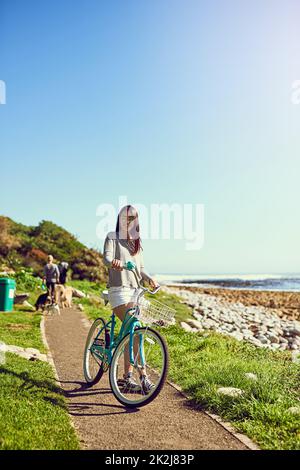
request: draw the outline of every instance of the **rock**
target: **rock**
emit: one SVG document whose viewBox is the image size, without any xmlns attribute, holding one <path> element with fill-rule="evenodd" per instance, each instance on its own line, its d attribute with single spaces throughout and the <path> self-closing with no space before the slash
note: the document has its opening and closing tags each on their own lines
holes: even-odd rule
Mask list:
<svg viewBox="0 0 300 470">
<path fill-rule="evenodd" d="M 248 328 L 250 329 L 248 330 L 251 330 L 253 334 L 259 333 L 260 329 L 258 325 L 256 324 L 250 324 Z"/>
<path fill-rule="evenodd" d="M 23 303 L 24 306 L 30 308 L 35 311 L 35 307 L 29 303 L 29 302 L 25 300 Z"/>
<path fill-rule="evenodd" d="M 271 343 L 279 343 L 279 338 L 274 334 L 269 334 L 268 336 L 268 340 L 269 339 Z"/>
<path fill-rule="evenodd" d="M 300 406 L 292 406 L 294 407 L 290 407 L 287 411 L 289 413 L 295 415 L 300 415 Z"/>
<path fill-rule="evenodd" d="M 193 316 L 198 320 L 202 320 L 203 319 L 203 315 L 201 315 L 197 313 L 193 313 Z"/>
<path fill-rule="evenodd" d="M 187 332 L 192 332 L 193 330 L 193 329 L 189 324 L 185 322 L 181 322 L 180 324 L 183 329 Z"/>
<path fill-rule="evenodd" d="M 292 357 L 292 362 L 296 363 L 300 363 L 300 352 L 296 351 L 293 351 L 291 355 Z"/>
<path fill-rule="evenodd" d="M 79 310 L 84 311 L 84 306 L 82 304 L 78 304 L 78 306 Z"/>
<path fill-rule="evenodd" d="M 249 338 L 248 342 L 249 342 L 254 345 L 258 347 L 261 347 L 262 346 L 259 340 L 255 338 Z"/>
<path fill-rule="evenodd" d="M 269 341 L 268 340 L 265 336 L 261 335 L 258 335 L 257 338 L 258 341 L 263 344 L 268 344 Z"/>
<path fill-rule="evenodd" d="M 36 354 L 34 355 L 39 354 L 40 354 L 39 350 L 38 350 L 34 348 L 26 348 L 26 349 L 25 351 L 31 354 Z"/>
<path fill-rule="evenodd" d="M 291 314 L 290 309 L 285 312 L 280 306 L 275 305 L 276 298 L 270 300 L 272 302 L 264 307 L 257 302 L 252 302 L 252 306 L 247 306 L 240 302 L 229 302 L 226 297 L 222 298 L 213 296 L 209 290 L 207 294 L 190 292 L 183 289 L 170 288 L 169 291 L 181 296 L 183 303 L 195 306 L 192 313 L 196 323 L 187 322 L 192 330 L 200 327 L 198 321 L 205 330 L 213 330 L 225 335 L 231 336 L 238 340 L 244 340 L 257 347 L 263 347 L 272 350 L 277 350 L 281 351 L 290 350 L 296 353 L 300 352 L 300 322 L 291 319 Z M 298 314 L 294 314 L 295 318 L 299 318 Z"/>
<path fill-rule="evenodd" d="M 244 337 L 252 336 L 251 337 L 253 336 L 253 332 L 251 330 L 247 329 L 243 329 L 242 331 L 241 329 L 241 333 L 245 336 Z"/>
<path fill-rule="evenodd" d="M 292 328 L 291 328 L 289 332 L 292 336 L 300 336 L 300 327 L 296 327 L 296 326 Z"/>
<path fill-rule="evenodd" d="M 192 308 L 196 308 L 194 307 L 196 306 L 194 302 L 188 302 L 187 305 Z"/>
<path fill-rule="evenodd" d="M 15 295 L 14 300 L 14 304 L 23 304 L 23 302 L 27 300 L 29 298 L 29 294 L 27 293 L 22 293 L 24 294 L 19 294 Z"/>
<path fill-rule="evenodd" d="M 196 328 L 198 330 L 203 330 L 203 328 L 201 322 L 192 319 L 187 321 L 189 325 L 193 328 Z"/>
<path fill-rule="evenodd" d="M 244 392 L 241 389 L 232 387 L 221 387 L 217 389 L 217 393 L 227 396 L 235 398 L 242 396 Z"/>
<path fill-rule="evenodd" d="M 258 335 L 261 334 L 259 335 L 264 335 L 268 330 L 266 326 L 262 325 L 261 325 L 258 330 Z"/>
<path fill-rule="evenodd" d="M 288 344 L 288 340 L 285 338 L 284 337 L 280 337 L 279 339 L 280 343 L 284 344 Z"/>
<path fill-rule="evenodd" d="M 85 298 L 86 296 L 87 295 L 83 292 L 77 289 L 73 288 L 72 289 L 72 293 L 73 297 L 81 298 Z"/>
<path fill-rule="evenodd" d="M 274 327 L 274 321 L 270 320 L 266 320 L 262 322 L 264 323 L 262 324 L 266 327 L 268 328 L 266 329 L 270 329 Z"/>
<path fill-rule="evenodd" d="M 202 321 L 202 327 L 205 329 L 212 329 L 217 326 L 217 323 L 213 320 L 209 319 Z"/>
<path fill-rule="evenodd" d="M 245 373 L 245 377 L 251 380 L 256 381 L 258 380 L 258 378 L 256 374 L 252 373 Z"/>
<path fill-rule="evenodd" d="M 1 347 L 2 351 L 9 352 L 17 355 L 28 360 L 40 360 L 44 362 L 47 362 L 47 355 L 45 354 L 40 353 L 40 351 L 34 348 L 23 348 L 18 346 L 12 345 L 7 345 L 3 343 Z"/>
<path fill-rule="evenodd" d="M 234 332 L 229 334 L 234 338 L 239 341 L 242 341 L 244 338 L 242 333 L 238 332 Z"/>
</svg>

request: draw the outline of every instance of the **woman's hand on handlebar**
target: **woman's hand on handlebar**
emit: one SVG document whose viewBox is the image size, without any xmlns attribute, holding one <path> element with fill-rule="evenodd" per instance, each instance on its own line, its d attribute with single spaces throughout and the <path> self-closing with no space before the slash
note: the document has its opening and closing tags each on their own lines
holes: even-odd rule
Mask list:
<svg viewBox="0 0 300 470">
<path fill-rule="evenodd" d="M 114 270 L 121 271 L 123 270 L 123 265 L 121 261 L 117 259 L 113 259 L 112 264 L 111 262 L 111 266 Z"/>
<path fill-rule="evenodd" d="M 152 290 L 154 290 L 158 288 L 159 286 L 158 282 L 153 278 L 150 278 L 149 281 L 150 286 Z"/>
</svg>

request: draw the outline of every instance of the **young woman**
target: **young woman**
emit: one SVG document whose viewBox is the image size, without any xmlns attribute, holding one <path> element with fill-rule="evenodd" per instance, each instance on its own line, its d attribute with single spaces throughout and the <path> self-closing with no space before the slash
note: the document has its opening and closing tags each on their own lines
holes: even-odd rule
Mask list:
<svg viewBox="0 0 300 470">
<path fill-rule="evenodd" d="M 142 252 L 138 214 L 136 210 L 133 206 L 128 205 L 121 209 L 117 220 L 116 231 L 108 234 L 105 240 L 103 254 L 104 252 L 104 262 L 109 268 L 108 297 L 112 308 L 116 316 L 123 322 L 127 310 L 135 305 L 139 289 L 134 274 L 128 270 L 124 270 L 123 266 L 126 262 L 131 261 L 135 263 L 139 279 L 149 282 L 152 289 L 158 288 L 158 283 L 145 272 Z M 125 366 L 125 373 L 124 378 L 126 387 L 134 391 L 140 390 L 140 385 L 136 383 L 133 377 L 133 367 L 129 361 L 129 353 L 124 355 Z M 153 385 L 146 375 L 142 375 L 141 380 L 141 385 L 145 393 L 150 391 Z"/>
</svg>

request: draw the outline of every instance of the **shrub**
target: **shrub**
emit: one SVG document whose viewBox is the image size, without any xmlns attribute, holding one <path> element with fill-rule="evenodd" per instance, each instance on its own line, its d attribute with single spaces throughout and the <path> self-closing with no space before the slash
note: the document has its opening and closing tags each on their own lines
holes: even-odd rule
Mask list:
<svg viewBox="0 0 300 470">
<path fill-rule="evenodd" d="M 30 268 L 26 268 L 28 269 L 24 269 L 20 270 L 13 275 L 11 277 L 15 279 L 16 283 L 16 287 L 18 291 L 23 290 L 33 291 L 40 287 L 41 287 L 42 281 L 43 280 L 39 277 L 35 277 L 33 274 L 33 270 Z"/>
</svg>

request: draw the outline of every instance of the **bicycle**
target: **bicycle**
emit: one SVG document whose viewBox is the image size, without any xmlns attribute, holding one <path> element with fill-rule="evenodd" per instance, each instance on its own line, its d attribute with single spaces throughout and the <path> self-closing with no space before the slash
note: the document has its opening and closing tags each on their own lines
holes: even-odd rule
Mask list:
<svg viewBox="0 0 300 470">
<path fill-rule="evenodd" d="M 134 274 L 140 290 L 135 307 L 129 308 L 126 312 L 119 334 L 115 337 L 116 318 L 113 311 L 108 322 L 99 317 L 93 323 L 88 334 L 84 354 L 83 368 L 86 382 L 91 386 L 99 382 L 104 373 L 109 370 L 109 380 L 112 391 L 116 399 L 125 406 L 131 408 L 145 406 L 155 399 L 160 392 L 166 380 L 169 363 L 169 355 L 166 343 L 162 335 L 151 327 L 142 325 L 157 324 L 162 326 L 174 320 L 175 310 L 155 300 L 150 302 L 144 298 L 145 293 L 156 294 L 160 288 L 160 285 L 153 291 L 142 286 L 139 281 L 134 263 L 128 262 L 122 267 L 129 270 Z M 134 391 L 126 386 L 125 375 L 125 358 L 133 367 L 133 377 L 137 384 L 141 381 L 142 372 L 150 379 L 153 386 L 146 394 L 142 386 Z M 102 294 L 105 304 L 109 303 L 107 291 Z"/>
</svg>

